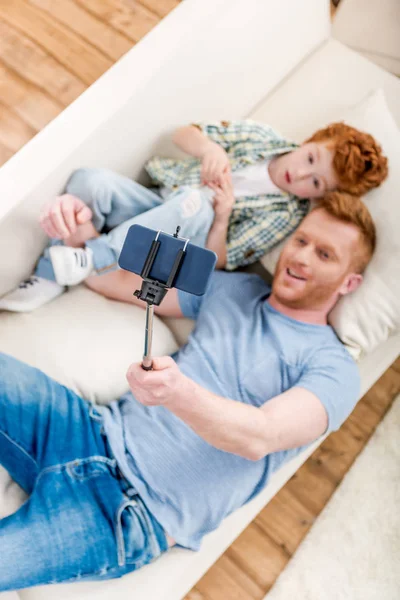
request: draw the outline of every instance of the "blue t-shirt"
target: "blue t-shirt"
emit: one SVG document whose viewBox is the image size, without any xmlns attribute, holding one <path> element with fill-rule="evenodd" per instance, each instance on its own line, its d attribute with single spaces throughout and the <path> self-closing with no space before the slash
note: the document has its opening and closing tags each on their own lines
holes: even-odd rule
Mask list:
<svg viewBox="0 0 400 600">
<path fill-rule="evenodd" d="M 180 307 L 184 315 L 198 321 L 187 343 L 174 357 L 181 371 L 200 385 L 216 394 L 257 407 L 294 386 L 300 386 L 313 392 L 325 406 L 329 421 L 328 430 L 336 430 L 351 412 L 359 396 L 360 382 L 357 366 L 330 326 L 310 325 L 287 317 L 272 308 L 267 300 L 270 290 L 266 283 L 256 275 L 216 272 L 212 278 L 207 292 L 202 298 L 179 292 Z M 179 545 L 195 550 L 199 548 L 203 536 L 216 528 L 226 516 L 250 500 L 263 489 L 272 473 L 303 448 L 297 448 L 273 453 L 257 461 L 252 461 L 213 447 L 165 407 L 144 407 L 129 393 L 103 410 L 105 430 L 121 470 L 137 490 L 148 508 Z"/>
</svg>

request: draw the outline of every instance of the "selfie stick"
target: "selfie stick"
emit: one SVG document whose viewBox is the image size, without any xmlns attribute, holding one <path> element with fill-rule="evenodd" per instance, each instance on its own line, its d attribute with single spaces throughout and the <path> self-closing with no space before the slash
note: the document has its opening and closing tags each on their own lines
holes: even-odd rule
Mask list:
<svg viewBox="0 0 400 600">
<path fill-rule="evenodd" d="M 186 242 L 184 248 L 179 250 L 170 273 L 166 282 L 162 282 L 149 276 L 161 243 L 158 239 L 161 230 L 159 230 L 151 246 L 140 275 L 143 279 L 142 288 L 134 292 L 134 296 L 146 302 L 146 314 L 145 337 L 144 352 L 142 366 L 143 370 L 152 370 L 152 364 L 151 353 L 152 345 L 153 323 L 154 305 L 158 306 L 164 298 L 168 290 L 173 287 L 175 279 L 178 273 L 185 255 L 187 245 L 190 240 L 183 238 Z M 181 226 L 177 226 L 176 233 L 172 235 L 177 239 Z"/>
</svg>

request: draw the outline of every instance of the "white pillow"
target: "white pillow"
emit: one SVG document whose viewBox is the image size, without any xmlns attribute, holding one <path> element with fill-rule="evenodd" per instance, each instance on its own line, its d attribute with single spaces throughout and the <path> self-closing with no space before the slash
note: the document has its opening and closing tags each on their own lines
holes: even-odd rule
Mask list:
<svg viewBox="0 0 400 600">
<path fill-rule="evenodd" d="M 370 352 L 390 336 L 400 330 L 400 146 L 400 133 L 395 121 L 387 106 L 383 91 L 379 89 L 345 114 L 332 116 L 331 122 L 343 120 L 348 124 L 372 135 L 381 145 L 389 163 L 389 177 L 380 187 L 369 192 L 363 199 L 372 214 L 377 230 L 377 246 L 375 254 L 364 275 L 364 280 L 358 291 L 341 298 L 329 316 L 329 320 L 341 341 L 345 343 L 352 355 L 357 359 Z M 274 272 L 283 242 L 261 260 L 264 267 L 272 273 Z"/>
<path fill-rule="evenodd" d="M 144 344 L 145 320 L 145 311 L 141 308 L 124 303 L 109 300 L 91 291 L 83 286 L 76 286 L 50 303 L 28 314 L 0 312 L 0 351 L 11 355 L 43 371 L 48 375 L 90 401 L 106 404 L 124 394 L 129 388 L 125 375 L 129 365 L 142 359 Z M 154 319 L 153 356 L 170 354 L 176 351 L 178 347 L 170 329 L 156 315 Z"/>
</svg>

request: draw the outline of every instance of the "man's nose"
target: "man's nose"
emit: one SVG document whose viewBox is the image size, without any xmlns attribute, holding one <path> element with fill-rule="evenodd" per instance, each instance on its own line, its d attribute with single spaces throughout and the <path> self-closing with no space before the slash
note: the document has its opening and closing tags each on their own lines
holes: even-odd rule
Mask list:
<svg viewBox="0 0 400 600">
<path fill-rule="evenodd" d="M 305 245 L 307 246 L 301 246 L 296 253 L 295 258 L 298 263 L 303 266 L 307 266 L 310 264 L 313 251 L 313 250 L 309 244 Z"/>
</svg>

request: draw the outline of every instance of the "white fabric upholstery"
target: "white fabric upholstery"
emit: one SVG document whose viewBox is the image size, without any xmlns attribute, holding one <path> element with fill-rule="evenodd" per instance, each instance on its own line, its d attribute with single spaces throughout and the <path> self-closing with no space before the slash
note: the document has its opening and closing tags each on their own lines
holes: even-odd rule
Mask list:
<svg viewBox="0 0 400 600">
<path fill-rule="evenodd" d="M 27 314 L 5 313 L 0 315 L 0 349 L 42 370 L 61 383 L 69 387 L 86 399 L 101 403 L 108 403 L 117 398 L 129 389 L 125 377 L 128 366 L 135 361 L 140 361 L 143 355 L 145 312 L 141 308 L 111 301 L 81 286 L 70 290 L 46 306 Z M 154 355 L 173 353 L 178 348 L 170 329 L 157 318 L 154 322 Z"/>
<path fill-rule="evenodd" d="M 53 123 L 0 173 L 0 186 L 9 192 L 10 205 L 21 204 L 0 224 L 1 292 L 7 291 L 24 275 L 28 274 L 44 243 L 35 224 L 39 205 L 60 189 L 72 168 L 83 165 L 105 165 L 135 175 L 146 157 L 154 150 L 158 131 L 165 132 L 175 124 L 194 118 L 247 116 L 254 105 L 266 107 L 265 95 L 310 51 L 325 38 L 328 28 L 328 4 L 318 0 L 284 0 L 280 2 L 252 0 L 186 0 L 109 73 Z M 102 400 L 100 389 L 77 364 L 79 360 L 96 374 L 96 364 L 89 360 L 92 349 L 97 360 L 107 361 L 113 380 L 113 391 L 125 387 L 124 372 L 130 361 L 141 355 L 141 343 L 136 343 L 143 335 L 143 314 L 137 309 L 99 299 L 85 289 L 78 289 L 33 315 L 13 316 L 0 315 L 0 350 L 11 349 L 33 364 L 41 364 L 45 370 Z M 177 600 L 184 595 L 287 480 L 320 442 L 316 442 L 309 450 L 275 474 L 268 486 L 255 500 L 227 519 L 220 528 L 205 539 L 199 554 L 175 549 L 148 567 L 122 579 L 98 584 L 75 584 L 23 590 L 17 595 L 24 600 L 68 599 Z M 324 116 L 325 102 L 329 103 L 329 93 L 325 94 L 324 85 L 330 88 L 334 103 L 344 106 L 354 104 L 370 89 L 386 85 L 393 91 L 388 102 L 400 104 L 399 82 L 385 79 L 387 75 L 338 44 L 329 42 L 308 59 L 301 68 L 306 75 L 299 78 L 296 71 L 272 94 L 269 112 L 261 119 L 273 123 L 283 131 L 282 123 L 287 123 L 285 134 L 300 138 L 315 127 L 315 121 Z M 363 394 L 389 365 L 400 350 L 400 338 L 393 338 L 361 363 Z M 81 307 L 90 320 L 77 344 L 75 357 L 73 342 L 58 342 L 59 358 L 69 367 L 61 370 L 46 347 L 47 317 L 53 343 L 56 335 L 63 341 L 71 331 L 71 322 L 76 332 Z M 152 72 L 151 82 L 139 73 L 139 83 L 133 85 L 136 61 L 142 61 L 151 72 L 155 53 L 164 51 L 168 59 Z M 172 351 L 173 340 L 159 323 L 160 331 L 153 337 L 160 353 Z M 99 349 L 87 346 L 89 335 L 97 342 L 105 318 L 107 342 Z M 190 69 L 186 56 L 195 56 L 197 72 Z M 121 365 L 110 355 L 117 344 Z M 348 81 L 347 94 L 339 95 L 344 78 Z M 180 343 L 187 335 L 179 324 Z M 104 115 L 100 115 L 98 97 L 102 98 Z M 215 72 L 211 81 L 209 65 L 212 61 Z M 240 32 L 240 45 L 236 39 L 233 26 Z M 203 42 L 210 30 L 210 47 Z M 248 50 L 242 60 L 238 48 Z M 8 257 L 16 255 L 14 264 L 9 264 Z M 29 352 L 21 349 L 28 339 Z M 0 493 L 0 510 L 5 503 Z M 322 85 L 313 88 L 312 80 Z M 22 171 L 27 178 L 17 178 Z M 257 119 L 257 110 L 250 115 Z M 118 146 L 118 152 L 109 152 Z"/>
<path fill-rule="evenodd" d="M 32 206 L 27 215 L 31 225 L 35 208 L 60 190 L 73 169 L 83 166 L 105 166 L 134 177 L 141 173 L 145 160 L 155 153 L 164 150 L 169 153 L 175 151 L 170 142 L 165 143 L 174 127 L 197 120 L 242 118 L 281 81 L 306 56 L 328 37 L 330 28 L 328 0 L 263 0 L 185 0 L 62 113 L 0 169 L 2 197 L 0 204 L 0 219 L 22 201 L 26 210 Z M 0 295 L 12 287 L 12 276 L 0 282 Z M 13 271 L 16 278 L 21 265 L 18 260 Z"/>
<path fill-rule="evenodd" d="M 330 321 L 341 340 L 347 344 L 358 357 L 369 352 L 400 329 L 400 238 L 398 233 L 400 225 L 400 132 L 392 116 L 387 108 L 382 90 L 379 90 L 348 115 L 345 121 L 373 135 L 382 145 L 389 161 L 389 176 L 381 186 L 367 194 L 364 199 L 373 217 L 377 232 L 377 245 L 375 253 L 364 275 L 364 281 L 356 292 L 342 298 L 330 314 Z"/>
<path fill-rule="evenodd" d="M 336 13 L 333 25 L 333 33 L 336 39 L 361 53 L 371 61 L 396 75 L 400 75 L 400 0 L 342 0 Z"/>
<path fill-rule="evenodd" d="M 398 299 L 400 293 L 399 270 L 400 243 L 397 233 L 400 221 L 400 206 L 398 200 L 400 185 L 399 157 L 400 153 L 400 135 L 397 125 L 400 121 L 400 110 L 397 98 L 400 81 L 334 41 L 329 41 L 311 57 L 250 116 L 256 120 L 267 121 L 283 128 L 285 135 L 291 135 L 299 142 L 305 139 L 320 127 L 330 122 L 343 119 L 353 125 L 374 135 L 382 145 L 389 159 L 390 174 L 386 182 L 379 188 L 366 195 L 365 200 L 376 222 L 378 237 L 377 251 L 366 273 L 364 283 L 355 294 L 342 299 L 332 313 L 331 321 L 339 336 L 347 345 L 356 358 L 370 351 L 391 334 L 395 333 L 400 325 L 400 311 Z M 263 258 L 261 262 L 268 271 L 273 272 L 284 242 Z M 375 87 L 375 81 L 383 91 L 396 116 L 397 124 L 387 108 L 382 92 L 366 97 Z M 354 68 L 355 78 L 349 77 L 349 68 Z M 309 119 L 302 118 L 308 109 L 310 113 Z"/>
</svg>

